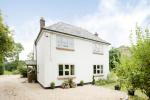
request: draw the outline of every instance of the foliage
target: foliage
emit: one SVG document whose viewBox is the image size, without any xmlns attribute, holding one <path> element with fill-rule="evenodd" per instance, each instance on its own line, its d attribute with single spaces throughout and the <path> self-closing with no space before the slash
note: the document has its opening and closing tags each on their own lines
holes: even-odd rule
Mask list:
<svg viewBox="0 0 150 100">
<path fill-rule="evenodd" d="M 80 82 L 80 86 L 83 86 L 84 85 L 84 81 L 82 79 Z"/>
<path fill-rule="evenodd" d="M 24 61 L 20 61 L 17 67 L 18 67 L 18 69 L 19 73 L 23 76 L 21 77 L 27 77 L 27 68 Z"/>
<path fill-rule="evenodd" d="M 140 88 L 143 92 L 144 93 L 150 98 L 150 74 L 149 76 L 150 70 L 150 34 L 148 29 L 145 29 L 144 31 L 138 26 L 136 26 L 135 32 L 136 38 L 136 42 L 131 41 L 132 46 L 131 49 L 131 57 L 124 57 L 121 59 L 121 63 L 119 67 L 117 69 L 117 73 L 120 79 L 123 79 L 125 84 L 126 84 L 126 87 L 130 89 L 133 88 L 133 89 Z M 131 38 L 132 41 L 133 39 L 133 37 L 129 37 Z M 133 33 L 130 35 L 133 36 Z"/>
<path fill-rule="evenodd" d="M 10 71 L 16 70 L 17 68 L 17 62 L 16 61 L 13 61 L 5 63 L 5 70 Z"/>
<path fill-rule="evenodd" d="M 109 52 L 109 64 L 110 70 L 115 69 L 120 62 L 120 58 L 121 54 L 120 54 L 119 50 L 118 50 L 114 48 L 112 48 Z"/>
<path fill-rule="evenodd" d="M 14 41 L 12 37 L 11 32 L 9 30 L 8 26 L 4 24 L 1 12 L 0 15 L 0 64 L 3 64 L 5 59 L 5 57 L 7 57 L 8 52 L 11 52 L 13 48 Z M 3 72 L 2 69 L 1 72 Z"/>
<path fill-rule="evenodd" d="M 52 82 L 51 81 L 50 86 L 53 90 L 55 88 L 55 84 L 56 83 Z"/>
<path fill-rule="evenodd" d="M 62 84 L 61 87 L 64 89 L 70 88 L 69 82 L 65 80 Z"/>
<path fill-rule="evenodd" d="M 34 59 L 34 55 L 33 52 L 30 52 L 27 56 L 28 61 L 29 60 L 33 60 Z"/>
<path fill-rule="evenodd" d="M 62 88 L 75 88 L 76 87 L 76 83 L 72 81 L 74 80 L 71 78 L 70 78 L 66 80 L 62 83 L 61 87 L 62 85 Z"/>
<path fill-rule="evenodd" d="M 92 80 L 92 84 L 95 85 L 95 79 L 93 75 Z"/>
<path fill-rule="evenodd" d="M 112 80 L 104 79 L 100 79 L 96 81 L 96 85 L 102 85 L 114 83 L 114 81 Z"/>
<path fill-rule="evenodd" d="M 3 64 L 0 63 L 0 75 L 3 75 L 4 73 L 4 69 Z"/>
</svg>

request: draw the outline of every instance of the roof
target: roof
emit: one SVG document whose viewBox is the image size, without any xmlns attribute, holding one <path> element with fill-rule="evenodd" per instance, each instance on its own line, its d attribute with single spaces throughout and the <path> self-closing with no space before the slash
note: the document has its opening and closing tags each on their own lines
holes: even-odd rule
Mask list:
<svg viewBox="0 0 150 100">
<path fill-rule="evenodd" d="M 62 22 L 57 22 L 59 23 L 56 23 L 47 27 L 42 28 L 42 29 L 46 29 L 47 30 L 61 33 L 69 35 L 76 36 L 78 37 L 87 39 L 92 40 L 99 42 L 106 43 L 104 44 L 109 44 L 110 45 L 110 43 L 108 43 L 108 42 L 93 34 L 86 30 L 79 27 L 75 26 Z"/>
<path fill-rule="evenodd" d="M 36 65 L 36 61 L 34 60 L 26 60 L 25 62 L 27 66 L 35 66 Z"/>
</svg>

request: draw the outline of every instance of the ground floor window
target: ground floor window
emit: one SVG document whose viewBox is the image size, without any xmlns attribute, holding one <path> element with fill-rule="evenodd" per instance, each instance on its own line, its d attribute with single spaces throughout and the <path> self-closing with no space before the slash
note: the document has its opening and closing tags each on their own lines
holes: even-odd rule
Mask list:
<svg viewBox="0 0 150 100">
<path fill-rule="evenodd" d="M 93 74 L 97 75 L 98 74 L 103 74 L 103 65 L 93 65 Z"/>
<path fill-rule="evenodd" d="M 64 64 L 59 64 L 59 76 L 67 76 L 74 75 L 74 65 Z"/>
</svg>

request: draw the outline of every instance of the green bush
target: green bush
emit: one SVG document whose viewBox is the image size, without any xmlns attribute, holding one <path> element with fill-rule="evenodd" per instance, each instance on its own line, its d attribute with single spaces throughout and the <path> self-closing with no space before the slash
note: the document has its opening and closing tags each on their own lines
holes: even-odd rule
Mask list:
<svg viewBox="0 0 150 100">
<path fill-rule="evenodd" d="M 4 73 L 4 68 L 2 64 L 0 64 L 0 75 L 3 75 Z"/>
<path fill-rule="evenodd" d="M 15 75 L 19 74 L 19 71 L 17 70 L 15 70 L 11 72 L 13 73 L 11 74 Z"/>
<path fill-rule="evenodd" d="M 65 89 L 70 88 L 69 82 L 68 81 L 64 81 L 61 86 L 64 90 Z"/>
<path fill-rule="evenodd" d="M 27 68 L 25 67 L 19 67 L 18 69 L 19 73 L 23 76 L 21 77 L 27 77 Z"/>
<path fill-rule="evenodd" d="M 80 86 L 83 86 L 84 85 L 84 81 L 82 79 L 80 82 Z"/>
<path fill-rule="evenodd" d="M 50 84 L 51 89 L 54 89 L 55 88 L 55 84 L 56 83 L 52 82 Z"/>
<path fill-rule="evenodd" d="M 114 82 L 115 81 L 111 80 L 106 79 L 108 80 L 104 79 L 100 79 L 97 81 L 96 82 L 97 85 L 102 85 L 114 83 Z"/>
<path fill-rule="evenodd" d="M 17 67 L 19 72 L 22 76 L 23 77 L 27 77 L 27 68 L 25 62 L 21 61 L 19 62 Z"/>
</svg>

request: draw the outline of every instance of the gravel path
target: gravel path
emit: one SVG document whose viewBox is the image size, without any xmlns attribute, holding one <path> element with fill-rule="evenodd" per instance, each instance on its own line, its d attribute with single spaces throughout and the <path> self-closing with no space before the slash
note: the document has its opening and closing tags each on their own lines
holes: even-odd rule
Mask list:
<svg viewBox="0 0 150 100">
<path fill-rule="evenodd" d="M 0 100 L 126 100 L 123 98 L 125 98 L 128 96 L 124 93 L 119 91 L 111 90 L 106 88 L 89 85 L 81 86 L 83 87 L 77 86 L 79 87 L 69 89 L 65 89 L 57 88 L 53 90 L 49 89 L 44 89 L 37 83 L 27 83 L 25 78 L 20 78 L 20 76 L 18 75 L 2 75 L 4 76 L 0 76 Z"/>
</svg>

